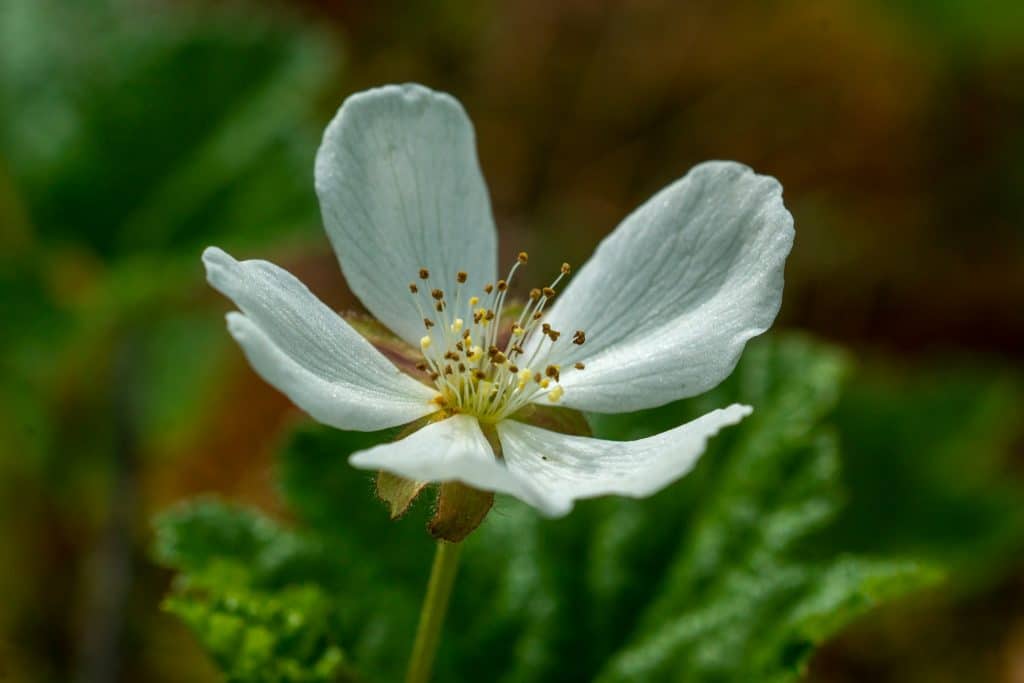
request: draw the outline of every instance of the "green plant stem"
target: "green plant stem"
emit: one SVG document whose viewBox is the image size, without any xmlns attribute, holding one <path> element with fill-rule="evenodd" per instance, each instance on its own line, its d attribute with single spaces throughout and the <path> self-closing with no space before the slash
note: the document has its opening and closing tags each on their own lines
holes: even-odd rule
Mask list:
<svg viewBox="0 0 1024 683">
<path fill-rule="evenodd" d="M 438 541 L 426 595 L 423 604 L 416 636 L 406 675 L 406 683 L 427 683 L 430 679 L 432 668 L 439 643 L 445 615 L 457 572 L 461 544 Z"/>
</svg>

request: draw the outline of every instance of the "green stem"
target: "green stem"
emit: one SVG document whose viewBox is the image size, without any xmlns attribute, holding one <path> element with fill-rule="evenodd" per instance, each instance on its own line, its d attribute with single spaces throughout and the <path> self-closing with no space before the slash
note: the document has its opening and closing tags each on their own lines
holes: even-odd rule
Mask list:
<svg viewBox="0 0 1024 683">
<path fill-rule="evenodd" d="M 427 683 L 430 679 L 432 667 L 440 640 L 442 627 L 457 572 L 461 544 L 438 541 L 426 595 L 423 604 L 416 636 L 406 675 L 406 683 Z"/>
</svg>

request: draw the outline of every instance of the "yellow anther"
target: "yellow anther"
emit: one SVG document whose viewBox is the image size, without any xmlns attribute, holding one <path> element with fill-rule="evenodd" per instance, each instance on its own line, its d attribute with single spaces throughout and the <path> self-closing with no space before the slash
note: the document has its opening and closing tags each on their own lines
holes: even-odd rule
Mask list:
<svg viewBox="0 0 1024 683">
<path fill-rule="evenodd" d="M 467 356 L 467 360 L 474 361 L 479 360 L 482 355 L 482 351 L 481 347 L 477 346 L 473 346 L 470 350 Z"/>
<path fill-rule="evenodd" d="M 562 397 L 564 393 L 564 390 L 562 386 L 557 386 L 548 393 L 548 397 L 549 401 L 553 403 L 557 403 Z"/>
<path fill-rule="evenodd" d="M 471 307 L 475 306 L 479 303 L 480 299 L 476 296 L 472 296 L 469 300 L 469 306 Z"/>
<path fill-rule="evenodd" d="M 548 388 L 550 384 L 550 380 L 546 378 L 542 378 L 539 383 L 540 387 L 544 389 Z"/>
<path fill-rule="evenodd" d="M 527 382 L 532 378 L 532 374 L 530 370 L 526 368 L 519 370 L 518 374 L 519 380 L 521 384 L 525 384 Z"/>
<path fill-rule="evenodd" d="M 523 328 L 517 324 L 515 324 L 512 329 L 512 334 L 517 336 L 521 336 L 526 332 Z"/>
<path fill-rule="evenodd" d="M 462 318 L 456 318 L 452 324 L 451 322 L 450 329 L 452 333 L 458 333 L 462 329 L 464 322 Z"/>
<path fill-rule="evenodd" d="M 422 349 L 426 349 L 431 346 L 432 341 L 431 337 L 428 335 L 422 337 L 420 341 L 420 345 Z"/>
</svg>

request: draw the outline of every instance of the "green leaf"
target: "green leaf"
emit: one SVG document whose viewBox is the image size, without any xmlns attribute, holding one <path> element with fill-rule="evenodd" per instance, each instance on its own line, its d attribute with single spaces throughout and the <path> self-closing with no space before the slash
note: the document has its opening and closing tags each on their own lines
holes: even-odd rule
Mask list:
<svg viewBox="0 0 1024 683">
<path fill-rule="evenodd" d="M 828 422 L 836 404 L 847 361 L 834 350 L 798 338 L 754 343 L 731 379 L 707 396 L 627 417 L 593 417 L 598 437 L 633 438 L 660 430 L 737 400 L 752 404 L 756 412 L 742 424 L 719 435 L 693 474 L 648 500 L 607 498 L 584 502 L 566 519 L 544 520 L 525 505 L 500 496 L 486 522 L 464 542 L 463 561 L 437 665 L 437 680 L 565 681 L 796 681 L 816 646 L 874 606 L 934 583 L 940 575 L 930 566 L 894 557 L 845 554 L 826 542 L 840 504 L 838 438 Z M 374 681 L 401 678 L 429 568 L 432 544 L 423 526 L 431 511 L 415 504 L 406 517 L 392 523 L 386 506 L 373 499 L 373 478 L 346 465 L 350 452 L 394 437 L 394 432 L 356 435 L 309 425 L 298 430 L 281 454 L 283 494 L 305 525 L 302 538 L 318 550 L 296 553 L 296 532 L 237 531 L 234 522 L 192 517 L 204 530 L 176 524 L 180 539 L 161 534 L 162 546 L 180 549 L 162 553 L 193 573 L 211 575 L 217 565 L 197 561 L 220 547 L 236 548 L 249 574 L 229 580 L 232 586 L 258 586 L 280 597 L 301 586 L 316 586 L 335 611 L 326 639 L 343 647 L 362 676 Z M 267 557 L 304 555 L 309 561 L 279 563 L 269 572 Z"/>
<path fill-rule="evenodd" d="M 351 673 L 342 650 L 332 636 L 335 615 L 330 596 L 320 584 L 309 581 L 293 582 L 296 576 L 317 577 L 308 560 L 323 567 L 326 563 L 314 545 L 255 512 L 206 500 L 168 513 L 157 524 L 156 556 L 163 563 L 180 571 L 174 594 L 165 601 L 164 608 L 179 616 L 192 630 L 230 681 L 274 682 L 285 681 L 320 682 L 350 680 Z"/>
</svg>

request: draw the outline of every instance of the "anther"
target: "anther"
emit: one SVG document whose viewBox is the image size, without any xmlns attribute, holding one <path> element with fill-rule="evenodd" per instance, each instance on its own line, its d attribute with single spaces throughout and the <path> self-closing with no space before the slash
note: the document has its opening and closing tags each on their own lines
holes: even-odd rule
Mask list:
<svg viewBox="0 0 1024 683">
<path fill-rule="evenodd" d="M 502 279 L 497 282 L 497 288 L 499 292 L 504 292 L 507 288 L 508 286 L 506 281 Z"/>
<path fill-rule="evenodd" d="M 466 369 L 466 368 L 465 364 L 460 362 L 457 367 L 460 373 L 465 373 Z"/>
<path fill-rule="evenodd" d="M 424 362 L 418 362 L 415 367 L 419 370 L 422 371 L 426 371 L 427 369 L 427 364 Z"/>
<path fill-rule="evenodd" d="M 532 315 L 532 319 L 534 320 L 538 320 L 542 317 L 543 313 L 541 311 L 537 311 Z"/>
<path fill-rule="evenodd" d="M 428 318 L 424 318 L 423 321 L 425 328 L 429 329 L 434 326 L 435 323 L 430 319 Z"/>
<path fill-rule="evenodd" d="M 500 365 L 504 364 L 507 360 L 505 354 L 498 350 L 491 359 L 495 365 Z"/>
<path fill-rule="evenodd" d="M 428 269 L 424 268 L 420 268 L 419 271 L 419 275 L 420 279 L 425 280 L 429 278 L 429 273 Z"/>
<path fill-rule="evenodd" d="M 535 301 L 539 299 L 541 295 L 541 290 L 538 288 L 534 288 L 530 290 L 529 295 L 530 299 Z"/>
<path fill-rule="evenodd" d="M 443 290 L 439 289 L 435 289 L 431 291 L 431 295 L 435 300 L 439 300 L 443 299 L 444 295 Z"/>
<path fill-rule="evenodd" d="M 441 312 L 445 309 L 445 305 L 443 301 L 438 301 L 435 306 L 436 311 Z"/>
<path fill-rule="evenodd" d="M 452 324 L 450 325 L 450 329 L 452 333 L 457 333 L 461 331 L 465 322 L 460 318 L 456 318 Z"/>
<path fill-rule="evenodd" d="M 471 307 L 477 305 L 479 302 L 479 297 L 475 296 L 471 296 L 469 300 L 469 306 Z"/>
<path fill-rule="evenodd" d="M 520 251 L 517 257 L 518 262 L 525 265 L 528 261 L 528 253 L 524 251 Z"/>
<path fill-rule="evenodd" d="M 430 373 L 430 377 L 432 381 L 436 381 L 440 376 L 435 370 Z"/>
<path fill-rule="evenodd" d="M 516 365 L 512 364 L 509 367 L 509 372 L 513 374 L 517 374 L 519 373 L 519 369 Z"/>
<path fill-rule="evenodd" d="M 484 289 L 485 293 L 490 294 L 493 292 L 494 286 L 489 283 L 484 286 Z"/>
<path fill-rule="evenodd" d="M 585 343 L 586 339 L 584 330 L 577 330 L 574 334 L 573 339 L 573 343 L 577 345 L 581 345 Z"/>
<path fill-rule="evenodd" d="M 465 271 L 458 271 L 456 275 L 456 281 L 461 284 L 466 282 L 468 276 Z"/>
<path fill-rule="evenodd" d="M 485 320 L 490 321 L 494 319 L 495 318 L 495 314 L 493 310 L 488 309 L 485 314 L 484 317 Z"/>
<path fill-rule="evenodd" d="M 546 376 L 555 379 L 555 381 L 559 381 L 560 377 L 559 367 L 555 365 L 548 365 L 545 369 Z"/>
<path fill-rule="evenodd" d="M 557 403 L 562 397 L 564 393 L 564 389 L 560 386 L 557 386 L 548 393 L 548 397 L 549 401 L 553 403 Z"/>
<path fill-rule="evenodd" d="M 480 370 L 475 370 L 473 374 L 474 378 L 478 380 L 482 380 L 486 378 L 486 373 Z"/>
<path fill-rule="evenodd" d="M 562 263 L 561 268 L 561 273 L 563 274 L 567 274 L 570 272 L 571 268 L 569 264 L 567 263 Z"/>
<path fill-rule="evenodd" d="M 452 375 L 453 373 L 453 369 L 451 365 L 446 365 L 444 369 L 444 373 L 447 377 L 447 375 Z"/>
<path fill-rule="evenodd" d="M 558 339 L 561 333 L 553 329 L 551 329 L 546 333 L 552 342 L 556 342 Z"/>
<path fill-rule="evenodd" d="M 584 363 L 582 362 L 575 362 L 574 367 L 578 370 L 582 370 L 586 367 Z"/>
<path fill-rule="evenodd" d="M 414 283 L 410 283 L 408 287 L 411 293 L 415 294 L 419 292 L 417 285 Z"/>
<path fill-rule="evenodd" d="M 542 287 L 542 292 L 545 297 L 550 298 L 554 297 L 556 293 L 554 289 L 550 287 Z"/>
<path fill-rule="evenodd" d="M 431 345 L 432 341 L 430 335 L 425 335 L 427 336 L 422 337 L 420 341 L 420 345 L 422 349 L 426 349 Z"/>
</svg>

